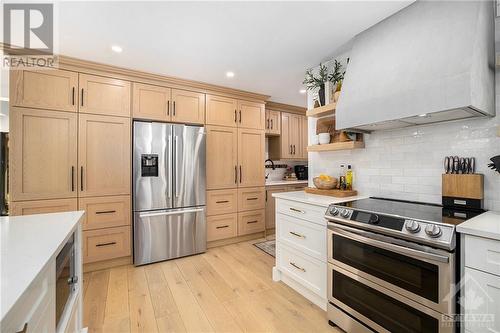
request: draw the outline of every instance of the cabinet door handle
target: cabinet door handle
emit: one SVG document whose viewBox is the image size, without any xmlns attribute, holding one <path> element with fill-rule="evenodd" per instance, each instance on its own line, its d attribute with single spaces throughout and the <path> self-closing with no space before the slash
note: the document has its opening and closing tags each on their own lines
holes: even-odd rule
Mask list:
<svg viewBox="0 0 500 333">
<path fill-rule="evenodd" d="M 237 111 L 235 108 L 234 113 L 234 120 L 236 124 L 237 122 Z"/>
<path fill-rule="evenodd" d="M 72 166 L 71 169 L 71 191 L 73 192 L 75 190 L 74 185 L 74 166 Z"/>
<path fill-rule="evenodd" d="M 248 221 L 247 224 L 253 224 L 259 222 L 256 220 L 251 220 L 253 221 Z"/>
<path fill-rule="evenodd" d="M 24 322 L 26 323 L 24 324 L 22 330 L 15 332 L 18 333 L 26 333 L 27 331 L 28 326 L 28 322 Z"/>
<path fill-rule="evenodd" d="M 98 211 L 94 213 L 98 215 L 101 214 L 109 214 L 116 213 L 116 210 L 108 210 L 106 211 Z"/>
<path fill-rule="evenodd" d="M 240 109 L 239 114 L 239 123 L 243 122 L 242 121 L 242 113 Z"/>
<path fill-rule="evenodd" d="M 170 100 L 168 100 L 167 103 L 167 116 L 171 115 L 170 114 Z"/>
<path fill-rule="evenodd" d="M 81 92 L 81 105 L 83 108 L 84 104 L 84 90 L 82 87 Z"/>
<path fill-rule="evenodd" d="M 173 101 L 173 115 L 175 118 L 176 114 L 176 103 L 177 102 Z"/>
<path fill-rule="evenodd" d="M 114 241 L 113 242 L 109 242 L 105 243 L 96 244 L 96 247 L 100 247 L 114 245 L 118 243 Z"/>
<path fill-rule="evenodd" d="M 83 185 L 83 166 L 81 166 L 80 175 L 80 190 L 82 191 L 84 190 Z"/>
<path fill-rule="evenodd" d="M 237 167 L 235 164 L 235 183 L 236 185 L 238 180 L 237 177 Z"/>
<path fill-rule="evenodd" d="M 240 185 L 242 182 L 242 167 L 240 164 L 239 169 L 239 176 L 240 180 L 239 178 L 240 181 Z"/>
<path fill-rule="evenodd" d="M 248 198 L 245 200 L 249 201 L 258 200 L 258 198 L 256 197 L 251 197 L 253 198 Z"/>
<path fill-rule="evenodd" d="M 270 124 L 272 130 L 273 128 L 273 119 L 270 119 Z"/>
<path fill-rule="evenodd" d="M 291 144 L 290 146 L 290 154 L 294 153 L 293 152 L 293 148 Z"/>
<path fill-rule="evenodd" d="M 73 87 L 72 90 L 72 105 L 75 105 L 75 87 Z"/>
<path fill-rule="evenodd" d="M 302 239 L 306 238 L 305 236 L 291 231 L 289 233 L 294 236 L 299 237 L 297 238 L 302 238 Z"/>
<path fill-rule="evenodd" d="M 266 126 L 267 129 L 271 128 L 270 127 L 270 121 L 268 118 L 266 122 L 267 123 Z"/>
<path fill-rule="evenodd" d="M 294 144 L 293 146 L 293 152 L 294 156 L 296 152 L 296 148 Z"/>
<path fill-rule="evenodd" d="M 216 229 L 220 229 L 227 228 L 230 226 L 228 225 L 224 225 L 222 226 L 217 226 Z"/>
<path fill-rule="evenodd" d="M 305 214 L 305 212 L 301 210 L 291 207 L 290 206 L 289 210 L 303 214 Z"/>
<path fill-rule="evenodd" d="M 303 272 L 305 272 L 307 271 L 303 268 L 292 262 L 289 262 L 290 265 L 299 270 Z"/>
<path fill-rule="evenodd" d="M 227 203 L 230 201 L 226 200 L 219 200 L 221 201 L 216 201 L 217 204 L 223 203 Z"/>
</svg>

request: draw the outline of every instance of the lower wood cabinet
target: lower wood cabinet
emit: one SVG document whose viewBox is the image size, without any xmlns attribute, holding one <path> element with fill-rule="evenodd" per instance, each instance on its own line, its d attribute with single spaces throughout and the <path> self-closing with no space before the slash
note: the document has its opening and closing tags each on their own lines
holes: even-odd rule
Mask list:
<svg viewBox="0 0 500 333">
<path fill-rule="evenodd" d="M 275 229 L 275 222 L 276 218 L 275 214 L 276 208 L 276 199 L 271 195 L 274 193 L 287 192 L 287 186 L 270 186 L 266 188 L 266 196 L 265 213 L 266 225 L 266 229 Z"/>
<path fill-rule="evenodd" d="M 218 240 L 235 237 L 238 235 L 238 216 L 235 212 L 234 214 L 227 214 L 207 217 L 207 241 L 213 241 Z"/>
<path fill-rule="evenodd" d="M 265 187 L 256 187 L 254 188 L 238 188 L 238 212 L 260 209 L 265 209 Z"/>
<path fill-rule="evenodd" d="M 131 255 L 131 226 L 121 226 L 123 227 L 118 227 L 95 230 L 83 231 L 83 260 L 84 264 L 99 261 L 112 259 Z"/>
<path fill-rule="evenodd" d="M 263 208 L 262 210 L 258 210 L 238 213 L 238 236 L 241 236 L 261 232 L 265 230 L 265 212 Z"/>
<path fill-rule="evenodd" d="M 84 218 L 82 228 L 84 230 L 91 230 L 121 226 L 129 226 L 131 223 L 131 213 L 130 196 L 111 196 L 109 197 L 99 197 L 79 198 L 78 203 L 79 209 L 86 211 Z"/>
<path fill-rule="evenodd" d="M 72 211 L 77 210 L 77 198 L 72 198 L 70 199 L 64 199 L 42 200 L 31 201 L 13 202 L 10 205 L 10 216 L 19 216 L 24 215 L 43 214 L 59 212 Z"/>
<path fill-rule="evenodd" d="M 206 192 L 207 196 L 207 216 L 218 215 L 223 214 L 236 213 L 238 209 L 238 189 L 224 189 L 222 190 L 211 190 Z"/>
</svg>

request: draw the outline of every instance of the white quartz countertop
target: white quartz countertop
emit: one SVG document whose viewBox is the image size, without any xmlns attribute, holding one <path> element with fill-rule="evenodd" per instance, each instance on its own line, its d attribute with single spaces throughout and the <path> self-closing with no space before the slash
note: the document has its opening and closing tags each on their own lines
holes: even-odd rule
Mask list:
<svg viewBox="0 0 500 333">
<path fill-rule="evenodd" d="M 500 240 L 500 212 L 489 211 L 468 220 L 460 224 L 456 228 L 458 232 L 465 234 Z"/>
<path fill-rule="evenodd" d="M 284 199 L 303 203 L 310 204 L 318 206 L 327 207 L 331 204 L 339 203 L 354 200 L 365 198 L 365 196 L 358 196 L 344 197 L 340 198 L 338 197 L 326 196 L 314 194 L 307 193 L 304 191 L 292 191 L 294 192 L 273 193 L 272 196 L 276 198 Z"/>
<path fill-rule="evenodd" d="M 84 213 L 83 211 L 68 212 L 0 218 L 0 281 L 1 315 L 0 320 L 2 320 L 16 302 L 28 288 L 49 261 L 56 256 L 71 234 L 75 230 Z"/>
<path fill-rule="evenodd" d="M 284 185 L 288 185 L 303 184 L 307 184 L 308 182 L 308 180 L 298 180 L 294 181 L 278 180 L 268 180 L 267 182 L 266 180 L 265 186 Z"/>
</svg>

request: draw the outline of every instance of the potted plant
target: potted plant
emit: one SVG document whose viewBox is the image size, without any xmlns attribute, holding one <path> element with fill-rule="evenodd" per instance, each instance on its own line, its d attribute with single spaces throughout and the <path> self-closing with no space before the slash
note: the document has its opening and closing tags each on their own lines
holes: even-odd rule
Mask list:
<svg viewBox="0 0 500 333">
<path fill-rule="evenodd" d="M 345 71 L 346 70 L 342 71 L 342 66 L 340 62 L 336 60 L 334 60 L 334 67 L 332 73 L 328 75 L 328 80 L 334 84 L 335 85 L 336 83 L 336 92 L 340 91 L 342 86 L 342 82 L 344 78 L 345 74 Z"/>
<path fill-rule="evenodd" d="M 319 71 L 318 72 L 318 77 L 313 74 L 311 69 L 307 70 L 303 83 L 305 84 L 308 90 L 314 90 L 319 88 L 318 93 L 320 103 L 322 106 L 325 105 L 325 84 L 328 80 L 329 75 L 326 65 L 320 63 Z"/>
</svg>

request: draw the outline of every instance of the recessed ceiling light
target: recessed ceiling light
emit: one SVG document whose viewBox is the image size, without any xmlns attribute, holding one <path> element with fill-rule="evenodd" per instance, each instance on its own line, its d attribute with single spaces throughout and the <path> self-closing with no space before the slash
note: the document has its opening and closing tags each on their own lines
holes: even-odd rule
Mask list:
<svg viewBox="0 0 500 333">
<path fill-rule="evenodd" d="M 235 76 L 234 72 L 230 71 L 226 72 L 226 77 L 231 78 L 233 78 Z"/>
<path fill-rule="evenodd" d="M 117 53 L 121 53 L 123 51 L 122 47 L 121 47 L 117 45 L 112 45 L 111 47 L 112 51 L 116 52 Z"/>
<path fill-rule="evenodd" d="M 299 90 L 299 93 L 304 94 L 306 93 L 306 89 L 303 89 Z"/>
</svg>

